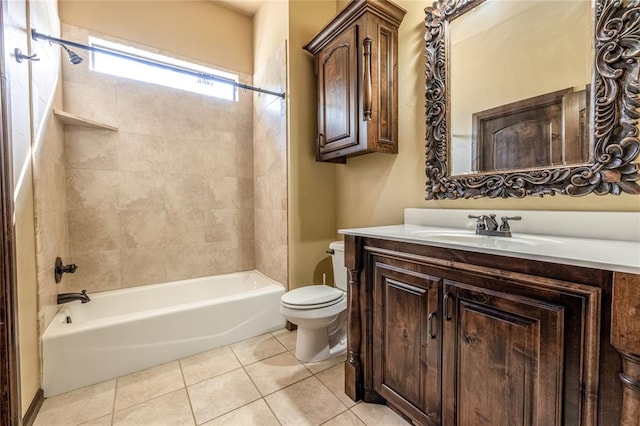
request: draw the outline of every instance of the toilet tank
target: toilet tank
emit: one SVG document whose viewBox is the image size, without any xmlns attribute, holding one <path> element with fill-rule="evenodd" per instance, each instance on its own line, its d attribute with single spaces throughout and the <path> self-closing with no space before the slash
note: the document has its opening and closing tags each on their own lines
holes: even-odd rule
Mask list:
<svg viewBox="0 0 640 426">
<path fill-rule="evenodd" d="M 332 257 L 332 261 L 334 276 L 335 284 L 336 288 L 347 291 L 347 271 L 344 264 L 344 241 L 337 241 L 330 243 L 329 247 L 333 252 Z"/>
</svg>

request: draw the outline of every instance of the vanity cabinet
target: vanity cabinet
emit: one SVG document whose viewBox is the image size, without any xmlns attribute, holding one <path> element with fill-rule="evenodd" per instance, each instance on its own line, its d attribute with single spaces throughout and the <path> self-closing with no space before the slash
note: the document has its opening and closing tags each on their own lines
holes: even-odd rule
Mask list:
<svg viewBox="0 0 640 426">
<path fill-rule="evenodd" d="M 316 155 L 318 161 L 344 162 L 347 157 L 373 152 L 397 153 L 398 114 L 397 101 L 398 96 L 397 79 L 397 31 L 406 11 L 387 0 L 354 0 L 337 17 L 321 30 L 304 48 L 315 56 L 318 97 L 318 129 Z"/>
<path fill-rule="evenodd" d="M 346 265 L 350 272 L 348 360 L 345 365 L 346 392 L 354 399 L 388 404 L 414 423 L 421 425 L 576 425 L 617 424 L 620 414 L 620 390 L 614 374 L 601 381 L 600 375 L 621 365 L 609 340 L 612 272 L 421 245 L 346 235 Z"/>
</svg>

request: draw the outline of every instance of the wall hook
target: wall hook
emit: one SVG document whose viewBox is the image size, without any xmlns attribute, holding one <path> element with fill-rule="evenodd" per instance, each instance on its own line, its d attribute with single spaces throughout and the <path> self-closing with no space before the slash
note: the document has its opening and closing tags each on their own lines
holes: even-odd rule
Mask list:
<svg viewBox="0 0 640 426">
<path fill-rule="evenodd" d="M 40 61 L 40 58 L 37 57 L 37 54 L 27 55 L 23 54 L 20 48 L 15 48 L 14 50 L 15 58 L 18 63 L 22 63 L 24 61 L 22 60 L 36 61 Z"/>
</svg>

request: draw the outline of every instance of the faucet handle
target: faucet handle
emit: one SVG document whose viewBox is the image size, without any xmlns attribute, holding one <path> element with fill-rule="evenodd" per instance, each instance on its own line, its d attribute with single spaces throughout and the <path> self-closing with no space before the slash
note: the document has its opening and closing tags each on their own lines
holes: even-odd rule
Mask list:
<svg viewBox="0 0 640 426">
<path fill-rule="evenodd" d="M 468 215 L 468 218 L 471 219 L 475 219 L 477 220 L 476 225 L 476 231 L 479 230 L 483 230 L 485 229 L 485 225 L 484 221 L 486 217 L 486 215 L 481 215 L 477 216 L 473 215 Z"/>
<path fill-rule="evenodd" d="M 522 218 L 521 216 L 515 216 L 511 217 L 503 216 L 501 219 L 500 231 L 510 231 L 510 226 L 508 222 L 510 220 L 520 221 Z"/>
</svg>

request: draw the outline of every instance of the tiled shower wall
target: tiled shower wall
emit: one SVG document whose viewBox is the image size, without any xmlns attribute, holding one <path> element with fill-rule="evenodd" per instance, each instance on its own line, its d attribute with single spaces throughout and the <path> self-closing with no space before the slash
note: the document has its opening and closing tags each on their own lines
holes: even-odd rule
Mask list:
<svg viewBox="0 0 640 426">
<path fill-rule="evenodd" d="M 69 245 L 67 225 L 67 210 L 65 180 L 64 139 L 64 126 L 53 116 L 53 108 L 59 107 L 62 101 L 62 93 L 60 79 L 60 47 L 42 42 L 34 42 L 31 47 L 41 60 L 32 64 L 32 81 L 33 169 L 34 204 L 37 281 L 38 291 L 38 323 L 40 336 L 53 318 L 58 309 L 56 298 L 60 286 L 65 287 L 69 279 L 64 276 L 61 284 L 56 284 L 54 278 L 55 257 L 60 256 L 64 261 L 69 261 Z M 58 35 L 60 31 L 56 1 L 30 2 L 31 23 L 34 27 L 46 34 Z"/>
<path fill-rule="evenodd" d="M 286 101 L 279 97 L 261 94 L 254 94 L 253 113 L 255 196 L 255 263 L 257 269 L 286 286 L 288 282 L 287 203 L 287 156 Z M 254 82 L 256 86 L 278 92 L 284 92 L 286 85 L 286 47 L 284 43 L 254 72 Z"/>
<path fill-rule="evenodd" d="M 64 111 L 117 127 L 119 131 L 99 130 L 67 125 L 65 135 L 66 179 L 70 259 L 80 267 L 71 277 L 69 290 L 85 289 L 92 292 L 254 269 L 254 190 L 252 124 L 253 97 L 241 89 L 238 103 L 97 73 L 89 71 L 88 58 L 80 65 L 63 64 Z M 63 37 L 86 44 L 88 32 L 80 28 L 63 24 Z M 251 76 L 239 75 L 241 82 L 251 84 Z"/>
</svg>

